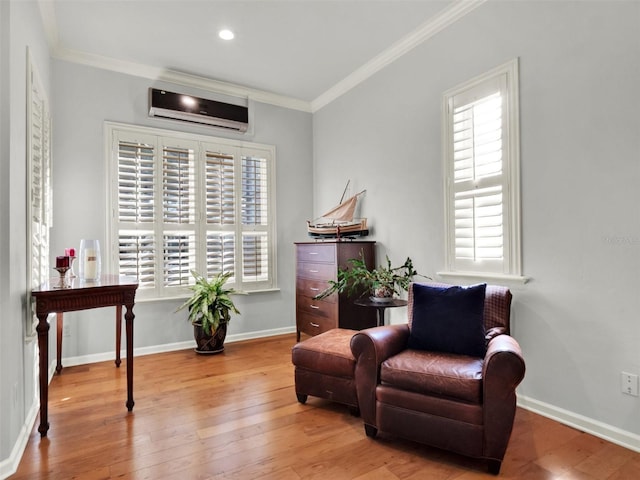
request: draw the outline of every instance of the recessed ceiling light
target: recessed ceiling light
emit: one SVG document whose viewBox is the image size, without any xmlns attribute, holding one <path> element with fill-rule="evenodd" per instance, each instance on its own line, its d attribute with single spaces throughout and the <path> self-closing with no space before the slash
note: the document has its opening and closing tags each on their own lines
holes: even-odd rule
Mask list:
<svg viewBox="0 0 640 480">
<path fill-rule="evenodd" d="M 218 34 L 221 39 L 226 40 L 231 40 L 233 39 L 235 35 L 234 34 L 231 30 L 226 29 L 222 29 Z"/>
</svg>

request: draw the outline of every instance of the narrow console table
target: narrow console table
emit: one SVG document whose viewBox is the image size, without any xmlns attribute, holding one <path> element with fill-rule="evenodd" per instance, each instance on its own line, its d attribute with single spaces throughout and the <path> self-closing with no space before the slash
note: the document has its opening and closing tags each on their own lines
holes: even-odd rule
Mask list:
<svg viewBox="0 0 640 480">
<path fill-rule="evenodd" d="M 32 291 L 38 322 L 36 329 L 38 335 L 39 359 L 40 423 L 38 430 L 42 437 L 46 436 L 49 428 L 48 417 L 48 351 L 50 326 L 48 320 L 49 314 L 54 313 L 59 315 L 65 312 L 112 306 L 116 306 L 116 365 L 119 367 L 121 307 L 125 307 L 127 388 L 127 400 L 126 404 L 128 411 L 132 411 L 134 405 L 133 394 L 133 310 L 138 283 L 135 278 L 112 275 L 102 275 L 99 281 L 86 282 L 76 278 L 67 280 L 64 288 L 60 286 L 60 278 L 53 278 Z M 59 373 L 62 368 L 60 358 L 61 322 L 59 322 L 57 364 L 56 369 Z"/>
<path fill-rule="evenodd" d="M 56 373 L 61 374 L 63 368 L 62 361 L 62 347 L 64 324 L 64 316 L 63 312 L 56 312 Z M 115 326 L 115 358 L 114 362 L 117 368 L 121 366 L 121 346 L 122 324 L 122 305 L 116 305 Z"/>
</svg>

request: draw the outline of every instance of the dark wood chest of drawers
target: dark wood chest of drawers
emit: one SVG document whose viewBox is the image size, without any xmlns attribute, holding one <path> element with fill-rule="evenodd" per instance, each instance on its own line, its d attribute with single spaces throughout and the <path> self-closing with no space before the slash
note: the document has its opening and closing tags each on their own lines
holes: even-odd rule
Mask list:
<svg viewBox="0 0 640 480">
<path fill-rule="evenodd" d="M 359 330 L 377 325 L 376 309 L 358 306 L 353 303 L 358 296 L 347 297 L 346 293 L 339 294 L 335 293 L 321 300 L 315 300 L 314 297 L 328 287 L 328 280 L 337 280 L 338 268 L 347 268 L 349 259 L 358 257 L 362 254 L 367 265 L 373 268 L 375 264 L 375 241 L 336 241 L 334 242 L 304 242 L 296 243 L 296 322 L 297 338 L 299 342 L 301 332 L 313 336 L 334 328 L 346 328 Z"/>
</svg>

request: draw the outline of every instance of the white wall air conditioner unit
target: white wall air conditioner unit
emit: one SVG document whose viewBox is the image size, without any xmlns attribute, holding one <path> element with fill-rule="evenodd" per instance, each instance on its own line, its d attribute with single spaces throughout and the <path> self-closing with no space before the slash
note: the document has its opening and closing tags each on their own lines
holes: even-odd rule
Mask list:
<svg viewBox="0 0 640 480">
<path fill-rule="evenodd" d="M 149 116 L 168 118 L 213 126 L 245 133 L 248 128 L 248 108 L 243 106 L 190 96 L 158 89 L 149 88 Z"/>
</svg>

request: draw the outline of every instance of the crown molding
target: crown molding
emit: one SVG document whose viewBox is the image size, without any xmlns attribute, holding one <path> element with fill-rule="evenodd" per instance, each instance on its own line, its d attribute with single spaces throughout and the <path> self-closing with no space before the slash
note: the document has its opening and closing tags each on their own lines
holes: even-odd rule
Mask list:
<svg viewBox="0 0 640 480">
<path fill-rule="evenodd" d="M 112 58 L 64 48 L 60 45 L 55 8 L 55 2 L 48 0 L 38 0 L 38 4 L 45 34 L 47 38 L 52 57 L 66 61 L 154 80 L 167 82 L 233 96 L 247 98 L 259 102 L 306 112 L 311 112 L 310 102 L 261 90 L 246 87 L 205 77 L 167 69 L 162 69 L 148 65 L 125 61 Z"/>
<path fill-rule="evenodd" d="M 223 94 L 248 98 L 259 102 L 310 113 L 314 113 L 346 93 L 413 49 L 489 0 L 459 0 L 443 10 L 437 15 L 337 83 L 311 102 L 266 91 L 255 89 L 196 75 L 151 66 L 73 50 L 64 48 L 60 45 L 58 33 L 54 2 L 47 0 L 38 0 L 43 26 L 53 57 L 62 60 L 154 80 L 168 82 Z"/>
<path fill-rule="evenodd" d="M 446 8 L 433 18 L 424 23 L 417 29 L 403 38 L 343 79 L 311 102 L 311 111 L 316 112 L 361 83 L 385 67 L 446 28 L 489 0 L 460 0 Z"/>
<path fill-rule="evenodd" d="M 190 74 L 173 70 L 159 68 L 134 62 L 125 61 L 108 57 L 58 47 L 54 48 L 52 54 L 55 58 L 66 61 L 154 80 L 167 82 L 233 96 L 246 98 L 263 103 L 306 112 L 311 112 L 310 102 L 269 92 L 211 79 L 206 77 Z"/>
</svg>

